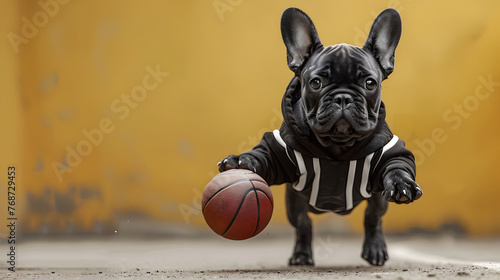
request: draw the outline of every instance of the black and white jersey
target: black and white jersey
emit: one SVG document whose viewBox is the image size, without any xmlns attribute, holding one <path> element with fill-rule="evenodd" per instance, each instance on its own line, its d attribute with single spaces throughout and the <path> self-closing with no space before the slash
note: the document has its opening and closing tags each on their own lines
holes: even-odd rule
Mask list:
<svg viewBox="0 0 500 280">
<path fill-rule="evenodd" d="M 333 158 L 323 146 L 319 145 L 303 120 L 300 109 L 300 84 L 295 77 L 288 87 L 282 102 L 284 121 L 280 129 L 265 133 L 260 143 L 251 150 L 244 153 L 253 156 L 263 168 L 257 172 L 271 185 L 291 183 L 294 190 L 306 200 L 311 207 L 319 211 L 330 211 L 341 214 L 347 214 L 363 200 L 370 198 L 372 193 L 383 191 L 382 177 L 389 171 L 395 169 L 403 169 L 415 180 L 415 166 L 413 154 L 404 147 L 404 142 L 392 134 L 385 121 L 385 108 L 382 102 L 379 112 L 379 124 L 375 132 L 371 137 L 359 142 L 339 157 Z"/>
<path fill-rule="evenodd" d="M 404 146 L 404 142 L 394 135 L 390 141 L 379 149 L 359 159 L 348 160 L 336 160 L 323 158 L 311 157 L 293 149 L 284 142 L 280 135 L 279 129 L 272 132 L 273 139 L 270 136 L 270 132 L 266 137 L 270 148 L 273 149 L 275 154 L 286 155 L 286 158 L 278 159 L 281 161 L 289 161 L 294 165 L 297 178 L 292 184 L 293 189 L 306 198 L 310 206 L 319 211 L 332 211 L 341 214 L 349 213 L 354 207 L 362 201 L 371 197 L 371 193 L 373 186 L 378 184 L 375 174 L 380 163 L 385 163 L 388 159 L 401 152 L 406 153 Z"/>
</svg>

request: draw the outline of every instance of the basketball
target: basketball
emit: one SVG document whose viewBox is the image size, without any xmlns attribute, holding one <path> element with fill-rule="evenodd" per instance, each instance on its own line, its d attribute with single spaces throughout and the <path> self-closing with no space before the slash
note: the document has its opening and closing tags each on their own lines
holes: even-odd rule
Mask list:
<svg viewBox="0 0 500 280">
<path fill-rule="evenodd" d="M 202 198 L 202 211 L 205 219 L 210 228 L 216 233 L 225 238 L 233 240 L 242 240 L 250 238 L 260 233 L 267 225 L 271 219 L 273 208 L 273 199 L 271 191 L 265 180 L 257 174 L 251 171 L 243 169 L 232 169 L 218 174 L 209 182 L 204 191 Z"/>
</svg>

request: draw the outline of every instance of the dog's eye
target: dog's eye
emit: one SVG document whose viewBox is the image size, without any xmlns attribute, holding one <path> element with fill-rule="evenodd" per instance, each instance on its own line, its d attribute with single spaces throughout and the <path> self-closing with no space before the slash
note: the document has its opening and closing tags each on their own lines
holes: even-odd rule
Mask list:
<svg viewBox="0 0 500 280">
<path fill-rule="evenodd" d="M 366 80 L 365 84 L 365 88 L 368 90 L 373 90 L 377 87 L 377 83 L 374 79 L 370 78 Z"/>
<path fill-rule="evenodd" d="M 322 83 L 320 79 L 318 78 L 313 78 L 309 83 L 312 89 L 317 90 L 321 88 L 322 87 Z"/>
</svg>

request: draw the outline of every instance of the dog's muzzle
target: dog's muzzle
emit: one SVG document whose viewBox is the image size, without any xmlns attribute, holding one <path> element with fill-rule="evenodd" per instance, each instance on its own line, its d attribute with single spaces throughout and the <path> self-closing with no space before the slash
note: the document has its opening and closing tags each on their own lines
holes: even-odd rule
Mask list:
<svg viewBox="0 0 500 280">
<path fill-rule="evenodd" d="M 347 142 L 353 139 L 361 136 L 361 134 L 356 130 L 359 129 L 359 124 L 356 120 L 360 115 L 359 110 L 356 106 L 355 102 L 356 98 L 353 94 L 343 91 L 338 91 L 325 95 L 321 100 L 317 111 L 314 117 L 315 121 L 310 124 L 315 134 L 323 138 L 327 138 L 340 143 Z"/>
</svg>

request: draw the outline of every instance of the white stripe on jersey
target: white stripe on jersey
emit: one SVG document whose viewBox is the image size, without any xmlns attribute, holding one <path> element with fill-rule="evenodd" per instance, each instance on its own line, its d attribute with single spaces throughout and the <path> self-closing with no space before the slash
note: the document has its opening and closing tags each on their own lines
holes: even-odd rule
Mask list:
<svg viewBox="0 0 500 280">
<path fill-rule="evenodd" d="M 393 135 L 393 138 L 384 146 L 381 154 L 375 166 L 377 166 L 381 159 L 382 159 L 383 155 L 386 151 L 390 149 L 398 142 L 399 138 L 395 135 Z"/>
<path fill-rule="evenodd" d="M 288 152 L 287 146 L 283 139 L 281 138 L 279 130 L 275 130 L 274 129 L 273 134 L 277 142 L 284 148 L 287 155 L 290 161 L 295 165 L 294 161 L 293 161 Z"/>
<path fill-rule="evenodd" d="M 319 188 L 320 179 L 321 171 L 320 162 L 318 158 L 313 158 L 314 180 L 313 178 L 313 180 L 312 187 L 309 204 L 313 206 L 317 205 L 316 204 Z"/>
<path fill-rule="evenodd" d="M 273 133 L 274 136 L 277 141 L 280 145 L 286 149 L 287 145 L 286 144 L 281 137 L 280 134 L 279 130 L 274 130 Z"/>
<path fill-rule="evenodd" d="M 362 172 L 362 178 L 360 187 L 360 191 L 361 195 L 365 198 L 367 198 L 371 197 L 371 194 L 367 192 L 368 179 L 371 166 L 371 161 L 374 155 L 374 153 L 372 153 L 365 157 L 365 159 L 364 164 Z"/>
<path fill-rule="evenodd" d="M 298 191 L 302 191 L 304 189 L 307 178 L 307 170 L 301 153 L 294 150 L 293 149 L 296 158 L 300 174 L 299 180 L 295 183 L 294 182 L 293 188 Z"/>
<path fill-rule="evenodd" d="M 382 154 L 386 152 L 386 151 L 390 149 L 396 144 L 399 139 L 396 135 L 393 135 L 393 137 L 383 148 Z"/>
<path fill-rule="evenodd" d="M 353 208 L 353 186 L 355 177 L 357 160 L 352 160 L 351 162 L 350 160 L 348 175 L 346 187 L 346 210 L 349 210 Z"/>
</svg>

